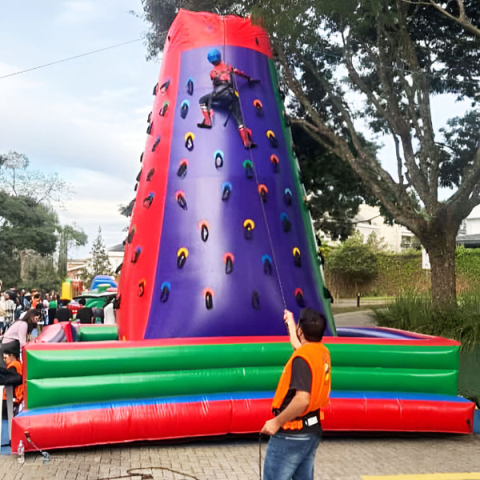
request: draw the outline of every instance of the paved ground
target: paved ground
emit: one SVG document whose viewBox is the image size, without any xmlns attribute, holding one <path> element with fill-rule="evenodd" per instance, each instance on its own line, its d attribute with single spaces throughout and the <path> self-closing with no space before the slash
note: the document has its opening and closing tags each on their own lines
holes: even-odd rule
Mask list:
<svg viewBox="0 0 480 480">
<path fill-rule="evenodd" d="M 337 327 L 348 326 L 372 326 L 376 324 L 373 317 L 373 312 L 370 310 L 364 310 L 357 312 L 342 313 L 334 315 L 335 323 Z"/>
<path fill-rule="evenodd" d="M 20 466 L 14 457 L 2 456 L 0 462 L 0 479 L 10 480 L 33 479 L 98 480 L 103 479 L 114 480 L 122 478 L 133 480 L 253 480 L 258 479 L 258 442 L 254 439 L 224 439 L 175 445 L 119 446 L 52 453 L 50 465 L 43 465 L 40 455 L 28 454 L 24 465 Z M 316 459 L 316 480 L 362 480 L 363 476 L 466 472 L 480 472 L 480 437 L 466 436 L 436 436 L 387 438 L 371 437 L 326 437 L 319 448 Z M 266 442 L 262 442 L 262 456 L 265 452 Z M 162 466 L 180 473 L 160 469 Z M 471 477 L 451 477 L 459 480 Z"/>
</svg>

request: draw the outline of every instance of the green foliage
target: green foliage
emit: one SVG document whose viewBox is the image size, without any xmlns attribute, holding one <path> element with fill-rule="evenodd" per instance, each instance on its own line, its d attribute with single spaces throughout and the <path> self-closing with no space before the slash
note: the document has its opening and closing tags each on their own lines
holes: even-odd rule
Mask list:
<svg viewBox="0 0 480 480">
<path fill-rule="evenodd" d="M 59 249 L 58 272 L 59 275 L 62 279 L 66 277 L 67 271 L 67 264 L 69 256 L 69 252 L 73 248 L 86 245 L 88 240 L 88 237 L 81 228 L 79 228 L 75 225 L 71 226 L 67 225 L 59 228 Z"/>
<path fill-rule="evenodd" d="M 91 251 L 91 257 L 88 263 L 87 268 L 83 273 L 82 277 L 82 281 L 88 286 L 96 275 L 113 275 L 113 270 L 108 257 L 101 231 L 101 227 L 99 227 L 98 234 L 93 243 Z"/>
<path fill-rule="evenodd" d="M 20 251 L 31 250 L 39 254 L 46 255 L 52 254 L 55 250 L 57 239 L 58 219 L 56 214 L 51 208 L 38 203 L 32 198 L 21 196 L 12 196 L 0 190 L 0 279 L 11 286 L 17 285 L 21 281 L 20 274 Z"/>
<path fill-rule="evenodd" d="M 34 288 L 38 289 L 44 292 L 55 291 L 59 291 L 64 277 L 59 275 L 54 263 L 52 255 L 44 258 L 35 258 L 33 263 L 25 274 L 25 276 L 22 280 L 22 287 L 30 290 Z"/>
<path fill-rule="evenodd" d="M 356 233 L 328 256 L 328 264 L 330 272 L 346 281 L 354 283 L 355 285 L 360 284 L 374 278 L 378 270 L 378 262 L 376 254 L 370 245 L 364 243 L 361 235 Z"/>
<path fill-rule="evenodd" d="M 375 310 L 374 314 L 376 320 L 379 325 L 387 327 L 446 337 L 460 341 L 463 349 L 472 349 L 480 340 L 480 292 L 468 293 L 459 296 L 458 306 L 437 306 L 430 295 L 420 294 L 411 292 L 400 296 L 385 308 Z"/>
</svg>

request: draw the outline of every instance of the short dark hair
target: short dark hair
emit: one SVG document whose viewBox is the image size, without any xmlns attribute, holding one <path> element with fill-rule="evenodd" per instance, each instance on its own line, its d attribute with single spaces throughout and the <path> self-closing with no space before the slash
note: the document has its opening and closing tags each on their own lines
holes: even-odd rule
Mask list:
<svg viewBox="0 0 480 480">
<path fill-rule="evenodd" d="M 325 316 L 320 312 L 311 308 L 305 308 L 301 310 L 298 323 L 303 333 L 306 340 L 310 342 L 320 342 L 322 339 L 327 325 L 327 321 Z"/>
</svg>

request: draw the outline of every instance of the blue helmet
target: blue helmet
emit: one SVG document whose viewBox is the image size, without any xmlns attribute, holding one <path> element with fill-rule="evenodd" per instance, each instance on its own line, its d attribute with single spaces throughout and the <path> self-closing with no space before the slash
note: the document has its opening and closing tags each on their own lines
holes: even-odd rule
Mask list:
<svg viewBox="0 0 480 480">
<path fill-rule="evenodd" d="M 221 61 L 221 54 L 219 50 L 215 48 L 209 51 L 207 57 L 209 62 L 213 64 Z"/>
</svg>

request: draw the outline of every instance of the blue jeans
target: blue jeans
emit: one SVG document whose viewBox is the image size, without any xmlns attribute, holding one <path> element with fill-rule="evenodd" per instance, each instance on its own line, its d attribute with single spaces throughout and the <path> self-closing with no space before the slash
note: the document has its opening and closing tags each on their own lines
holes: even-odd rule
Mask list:
<svg viewBox="0 0 480 480">
<path fill-rule="evenodd" d="M 314 476 L 314 462 L 316 450 L 321 440 L 321 434 L 317 433 L 301 434 L 287 434 L 282 432 L 276 434 L 270 438 L 267 448 L 264 465 L 264 480 L 313 480 Z"/>
</svg>

